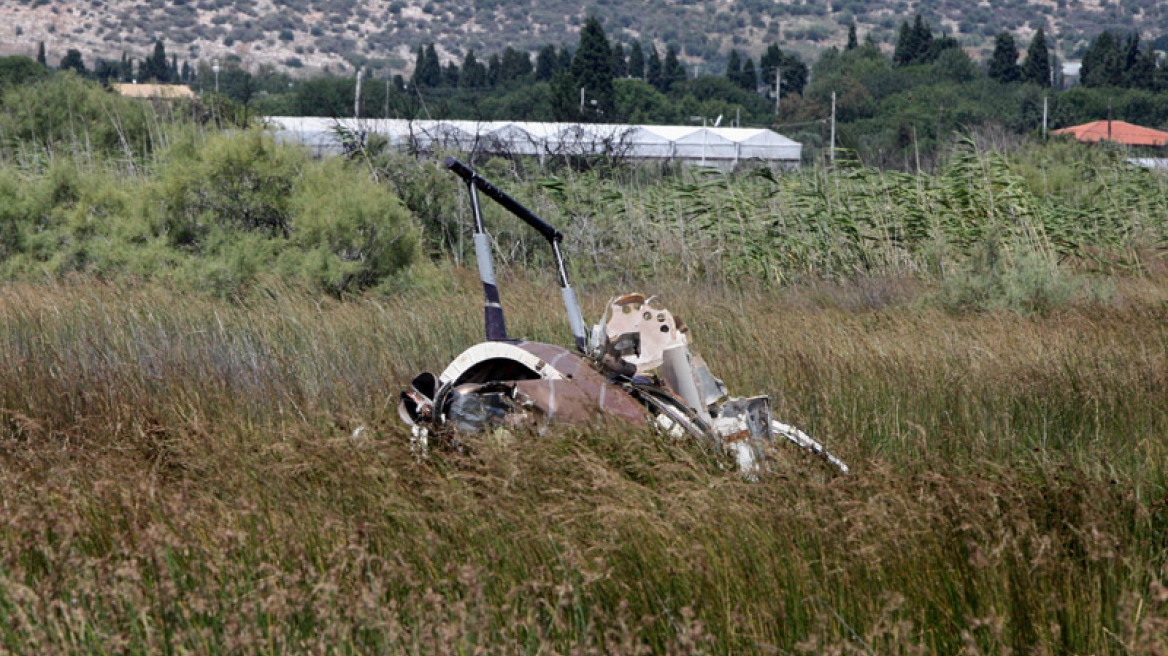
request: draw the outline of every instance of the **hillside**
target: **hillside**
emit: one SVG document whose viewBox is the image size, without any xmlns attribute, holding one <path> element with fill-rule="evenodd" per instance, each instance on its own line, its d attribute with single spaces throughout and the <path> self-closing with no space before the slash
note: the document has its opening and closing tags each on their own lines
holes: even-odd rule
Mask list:
<svg viewBox="0 0 1168 656">
<path fill-rule="evenodd" d="M 368 64 L 374 71 L 409 72 L 417 44 L 434 41 L 442 58 L 461 57 L 469 47 L 480 53 L 500 52 L 506 45 L 534 51 L 544 44 L 575 43 L 582 20 L 590 12 L 602 17 L 609 36 L 626 44 L 637 40 L 676 44 L 690 68 L 706 66 L 720 71 L 732 47 L 757 55 L 769 44 L 777 43 L 806 57 L 827 46 L 841 44 L 851 21 L 881 44 L 893 43 L 899 23 L 919 10 L 933 26 L 957 36 L 972 54 L 983 55 L 990 46 L 991 36 L 1004 28 L 1025 41 L 1040 24 L 1056 39 L 1058 55 L 1069 58 L 1082 50 L 1090 37 L 1104 29 L 1140 30 L 1146 39 L 1168 34 L 1168 6 L 1153 0 L 982 0 L 979 4 L 962 0 L 834 0 L 830 4 L 803 0 L 634 0 L 625 2 L 594 0 L 584 5 L 566 0 L 475 0 L 466 3 L 437 0 L 93 0 L 72 2 L 57 0 L 0 0 L 0 54 L 33 54 L 42 40 L 52 65 L 70 48 L 80 49 L 88 64 L 95 58 L 145 57 L 157 37 L 165 41 L 168 52 L 184 62 L 236 55 L 249 68 L 265 65 L 304 70 L 350 70 L 354 64 Z"/>
</svg>

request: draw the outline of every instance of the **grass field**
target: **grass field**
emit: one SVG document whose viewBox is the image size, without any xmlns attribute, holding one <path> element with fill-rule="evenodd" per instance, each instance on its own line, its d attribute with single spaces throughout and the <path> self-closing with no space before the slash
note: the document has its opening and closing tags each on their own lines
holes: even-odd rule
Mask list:
<svg viewBox="0 0 1168 656">
<path fill-rule="evenodd" d="M 889 280 L 760 292 L 671 284 L 655 291 L 690 325 L 697 349 L 736 393 L 771 393 L 779 416 L 806 429 L 852 465 L 854 474 L 833 479 L 795 456 L 758 483 L 743 481 L 715 454 L 649 433 L 602 425 L 531 434 L 497 434 L 471 439 L 471 450 L 415 461 L 395 409 L 397 391 L 417 370 L 438 368 L 480 336 L 481 311 L 472 273 L 452 270 L 448 297 L 434 293 L 340 301 L 276 286 L 234 303 L 145 285 L 9 283 L 0 292 L 0 653 L 572 653 L 864 654 L 955 653 L 1163 654 L 1168 648 L 1168 288 L 1160 281 L 1127 280 L 1105 304 L 1069 305 L 1043 315 L 944 313 L 905 283 Z M 569 332 L 547 282 L 510 274 L 503 289 L 512 334 L 565 344 Z M 608 296 L 585 293 L 585 314 L 594 319 Z"/>
</svg>

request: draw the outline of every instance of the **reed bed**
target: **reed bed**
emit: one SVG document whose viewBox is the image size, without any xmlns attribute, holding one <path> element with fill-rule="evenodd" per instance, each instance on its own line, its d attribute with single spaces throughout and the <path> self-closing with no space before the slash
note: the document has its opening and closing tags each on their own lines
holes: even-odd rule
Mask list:
<svg viewBox="0 0 1168 656">
<path fill-rule="evenodd" d="M 780 416 L 809 430 L 855 467 L 847 477 L 831 477 L 795 456 L 759 482 L 742 481 L 718 454 L 628 427 L 601 425 L 472 437 L 469 450 L 417 460 L 395 412 L 396 392 L 417 370 L 440 367 L 482 332 L 473 274 L 443 269 L 445 292 L 340 301 L 274 285 L 234 303 L 142 285 L 85 282 L 8 284 L 0 289 L 0 650 L 12 653 L 621 653 L 1055 653 L 1156 654 L 1168 649 L 1166 411 L 1168 332 L 1161 286 L 1129 284 L 1109 304 L 1071 306 L 1043 315 L 944 313 L 888 280 L 879 297 L 902 299 L 877 310 L 861 303 L 873 286 L 802 287 L 782 292 L 671 283 L 656 291 L 691 326 L 696 348 L 736 393 L 771 393 Z M 569 331 L 544 279 L 511 272 L 502 288 L 512 334 L 561 343 Z M 585 292 L 585 314 L 596 317 L 608 297 Z"/>
</svg>

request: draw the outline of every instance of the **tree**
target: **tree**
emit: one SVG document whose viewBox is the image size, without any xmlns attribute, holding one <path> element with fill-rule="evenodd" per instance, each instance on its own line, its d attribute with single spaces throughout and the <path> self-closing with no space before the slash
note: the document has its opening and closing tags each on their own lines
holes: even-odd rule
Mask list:
<svg viewBox="0 0 1168 656">
<path fill-rule="evenodd" d="M 566 46 L 561 46 L 561 47 L 557 54 L 558 61 L 557 66 L 557 70 L 567 72 L 571 70 L 573 59 L 573 52 Z"/>
<path fill-rule="evenodd" d="M 459 86 L 461 72 L 456 62 L 450 61 L 443 69 L 443 86 L 454 88 Z"/>
<path fill-rule="evenodd" d="M 578 91 L 571 73 L 567 71 L 559 71 L 554 76 L 551 82 L 549 102 L 555 120 L 561 122 L 571 122 L 580 120 L 578 100 Z"/>
<path fill-rule="evenodd" d="M 86 76 L 88 72 L 83 61 L 80 51 L 76 49 L 68 49 L 65 56 L 62 59 L 59 66 L 60 70 L 72 70 L 81 76 Z"/>
<path fill-rule="evenodd" d="M 558 70 L 558 61 L 555 46 L 549 44 L 541 48 L 536 57 L 535 72 L 535 81 L 550 81 Z"/>
<path fill-rule="evenodd" d="M 667 88 L 663 75 L 663 69 L 661 60 L 655 45 L 650 45 L 649 53 L 646 66 L 646 80 L 660 92 L 664 92 Z"/>
<path fill-rule="evenodd" d="M 487 82 L 488 72 L 485 66 L 477 60 L 473 49 L 468 49 L 463 62 L 460 80 L 460 86 L 467 88 L 482 88 L 487 86 Z"/>
<path fill-rule="evenodd" d="M 486 66 L 487 72 L 487 87 L 495 87 L 501 80 L 502 66 L 500 57 L 497 53 L 493 53 L 488 57 L 488 61 Z"/>
<path fill-rule="evenodd" d="M 1021 66 L 1021 72 L 1022 80 L 1043 87 L 1051 87 L 1051 67 L 1049 51 L 1046 42 L 1043 28 L 1039 27 L 1031 41 L 1027 51 L 1026 57 Z"/>
<path fill-rule="evenodd" d="M 776 69 L 780 69 L 783 90 L 802 94 L 808 79 L 808 67 L 796 55 L 784 53 L 776 44 L 770 44 L 760 59 L 761 77 L 763 83 L 773 87 L 776 75 Z"/>
<path fill-rule="evenodd" d="M 611 118 L 615 113 L 615 94 L 613 86 L 612 57 L 608 40 L 598 19 L 594 16 L 589 16 L 581 30 L 579 45 L 572 62 L 571 73 L 577 87 L 582 88 L 590 104 L 594 103 L 595 108 L 600 116 Z"/>
<path fill-rule="evenodd" d="M 612 74 L 614 79 L 627 77 L 628 73 L 628 64 L 624 50 L 620 43 L 614 42 L 610 44 L 610 50 L 612 54 Z"/>
<path fill-rule="evenodd" d="M 43 41 L 38 42 L 38 48 L 36 56 L 36 62 L 42 66 L 47 67 L 46 53 L 45 49 L 45 45 Z"/>
<path fill-rule="evenodd" d="M 1018 57 L 1017 47 L 1014 38 L 1007 32 L 1003 31 L 996 36 L 994 49 L 987 67 L 987 75 L 991 78 L 1003 83 L 1012 83 L 1021 80 L 1021 69 L 1017 63 Z"/>
<path fill-rule="evenodd" d="M 630 49 L 628 60 L 628 76 L 635 79 L 645 79 L 645 60 L 643 50 L 639 41 L 634 41 Z"/>
<path fill-rule="evenodd" d="M 0 92 L 12 87 L 21 85 L 33 80 L 44 78 L 48 75 L 47 69 L 30 58 L 23 56 L 10 56 L 8 57 L 0 57 Z"/>
<path fill-rule="evenodd" d="M 119 64 L 118 76 L 119 80 L 124 83 L 132 81 L 134 79 L 133 72 L 133 62 L 128 57 L 127 53 L 123 50 Z"/>
<path fill-rule="evenodd" d="M 1152 45 L 1148 44 L 1140 53 L 1126 75 L 1127 85 L 1132 88 L 1158 91 L 1157 68 L 1157 55 Z"/>
<path fill-rule="evenodd" d="M 524 77 L 532 73 L 533 69 L 529 53 L 525 51 L 520 51 L 515 49 L 508 45 L 502 53 L 500 65 L 500 79 L 506 81 L 516 80 Z"/>
<path fill-rule="evenodd" d="M 169 81 L 169 69 L 168 62 L 163 41 L 159 39 L 154 44 L 153 54 L 142 62 L 140 69 L 140 75 L 143 81 L 148 81 L 153 80 L 164 83 Z"/>
<path fill-rule="evenodd" d="M 933 36 L 931 28 L 924 21 L 922 15 L 917 13 L 911 26 L 906 22 L 902 22 L 894 52 L 893 61 L 900 66 L 929 63 L 937 54 L 933 46 Z"/>
<path fill-rule="evenodd" d="M 664 91 L 668 91 L 673 84 L 683 81 L 687 78 L 684 68 L 679 60 L 677 50 L 673 45 L 668 45 L 666 51 L 666 53 L 662 68 L 662 75 L 665 85 Z"/>
<path fill-rule="evenodd" d="M 743 65 L 739 85 L 744 89 L 751 92 L 755 92 L 759 86 L 759 82 L 754 63 L 752 58 L 747 57 Z"/>
<path fill-rule="evenodd" d="M 1120 86 L 1125 70 L 1121 67 L 1118 38 L 1110 31 L 1104 31 L 1093 40 L 1084 54 L 1080 74 L 1081 84 L 1086 87 L 1115 86 Z"/>
<path fill-rule="evenodd" d="M 845 50 L 850 51 L 856 49 L 858 45 L 857 29 L 856 24 L 853 19 L 849 26 L 846 46 Z"/>
<path fill-rule="evenodd" d="M 912 29 L 913 35 L 913 42 L 915 49 L 912 53 L 912 63 L 928 63 L 931 61 L 930 57 L 935 56 L 935 52 L 933 48 L 933 34 L 930 26 L 924 22 L 922 15 L 918 13 L 914 19 L 914 24 Z"/>
<path fill-rule="evenodd" d="M 415 87 L 435 87 L 440 85 L 442 77 L 441 65 L 434 44 L 430 43 L 425 46 L 419 45 L 416 54 L 415 70 L 411 81 Z"/>
<path fill-rule="evenodd" d="M 726 66 L 725 77 L 736 84 L 741 84 L 742 68 L 742 63 L 739 53 L 736 49 L 732 49 L 728 57 Z"/>
</svg>

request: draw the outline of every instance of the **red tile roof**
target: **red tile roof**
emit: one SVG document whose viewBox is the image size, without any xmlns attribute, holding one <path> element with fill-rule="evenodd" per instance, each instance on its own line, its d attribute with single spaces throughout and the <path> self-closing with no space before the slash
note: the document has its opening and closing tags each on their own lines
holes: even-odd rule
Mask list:
<svg viewBox="0 0 1168 656">
<path fill-rule="evenodd" d="M 1071 134 L 1078 140 L 1082 142 L 1094 142 L 1107 140 L 1126 145 L 1137 146 L 1163 146 L 1168 144 L 1168 132 L 1148 128 L 1117 120 L 1102 120 L 1052 131 L 1052 134 Z"/>
</svg>

